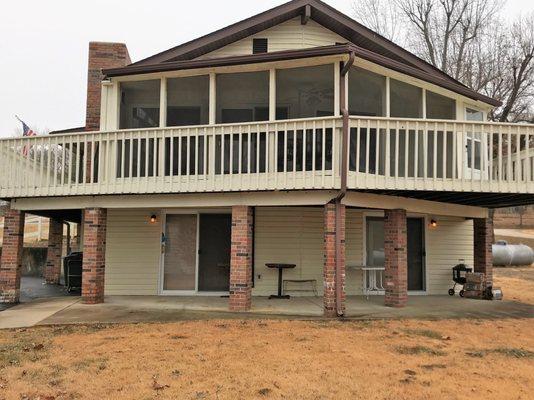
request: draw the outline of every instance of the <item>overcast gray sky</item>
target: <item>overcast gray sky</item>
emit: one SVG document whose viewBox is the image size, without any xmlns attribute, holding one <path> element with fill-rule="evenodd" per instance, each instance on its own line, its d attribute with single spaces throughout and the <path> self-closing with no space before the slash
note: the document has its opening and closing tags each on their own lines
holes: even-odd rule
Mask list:
<svg viewBox="0 0 534 400">
<path fill-rule="evenodd" d="M 260 1 L 242 0 L 209 1 L 205 0 L 188 1 L 156 0 L 98 0 L 84 1 L 62 0 L 4 1 L 0 21 L 0 137 L 11 136 L 20 125 L 13 115 L 18 114 L 25 122 L 39 131 L 60 129 L 84 125 L 87 64 L 87 47 L 89 41 L 119 41 L 127 44 L 132 60 L 138 60 L 284 3 L 284 0 L 264 0 Z M 505 12 L 509 16 L 534 10 L 534 0 L 509 0 Z M 351 0 L 325 0 L 332 6 L 347 14 L 351 14 Z"/>
</svg>

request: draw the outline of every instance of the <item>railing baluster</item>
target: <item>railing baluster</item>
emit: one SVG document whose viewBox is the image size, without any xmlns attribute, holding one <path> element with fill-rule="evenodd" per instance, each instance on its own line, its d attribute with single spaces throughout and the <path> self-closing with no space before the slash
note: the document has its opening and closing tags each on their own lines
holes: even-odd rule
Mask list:
<svg viewBox="0 0 534 400">
<path fill-rule="evenodd" d="M 419 122 L 416 122 L 415 127 L 414 149 L 414 173 L 415 185 L 417 185 L 417 179 L 419 176 L 419 126 Z"/>
<path fill-rule="evenodd" d="M 447 125 L 445 122 L 443 125 L 443 129 L 442 133 L 443 137 L 442 144 L 443 144 L 442 153 L 442 180 L 446 182 L 448 169 L 447 166 L 447 154 L 448 140 L 447 135 L 448 137 L 447 130 Z"/>
</svg>

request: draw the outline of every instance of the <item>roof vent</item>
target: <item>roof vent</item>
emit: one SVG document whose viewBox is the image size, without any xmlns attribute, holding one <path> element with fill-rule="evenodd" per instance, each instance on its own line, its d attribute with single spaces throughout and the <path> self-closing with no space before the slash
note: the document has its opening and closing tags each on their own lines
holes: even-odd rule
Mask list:
<svg viewBox="0 0 534 400">
<path fill-rule="evenodd" d="M 253 39 L 253 54 L 257 54 L 266 53 L 268 52 L 268 39 L 266 38 L 257 38 Z"/>
</svg>

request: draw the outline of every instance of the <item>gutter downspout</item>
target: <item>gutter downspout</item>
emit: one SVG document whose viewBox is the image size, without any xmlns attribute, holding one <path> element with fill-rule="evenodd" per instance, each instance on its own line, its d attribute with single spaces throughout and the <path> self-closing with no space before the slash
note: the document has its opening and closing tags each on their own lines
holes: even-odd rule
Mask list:
<svg viewBox="0 0 534 400">
<path fill-rule="evenodd" d="M 341 217 L 341 200 L 345 197 L 347 190 L 348 157 L 349 135 L 349 112 L 347 107 L 346 96 L 347 87 L 345 78 L 350 69 L 353 65 L 355 60 L 355 53 L 350 51 L 349 59 L 344 65 L 341 71 L 340 78 L 340 111 L 342 115 L 342 135 L 341 158 L 341 188 L 334 201 L 336 210 L 335 213 L 336 238 L 335 242 L 336 262 L 335 268 L 336 270 L 336 283 L 335 287 L 336 303 L 336 311 L 338 316 L 344 316 L 344 311 L 341 306 L 342 302 L 342 292 L 341 288 L 342 284 L 341 275 L 341 267 L 340 263 L 341 257 L 341 246 L 342 246 L 340 233 Z"/>
</svg>

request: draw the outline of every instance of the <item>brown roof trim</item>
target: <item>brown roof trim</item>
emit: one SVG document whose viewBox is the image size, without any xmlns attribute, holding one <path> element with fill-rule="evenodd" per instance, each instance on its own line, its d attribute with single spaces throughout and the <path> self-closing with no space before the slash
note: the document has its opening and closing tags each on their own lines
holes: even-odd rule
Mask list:
<svg viewBox="0 0 534 400">
<path fill-rule="evenodd" d="M 457 83 L 448 79 L 444 79 L 435 75 L 393 60 L 378 54 L 369 51 L 365 49 L 358 48 L 355 52 L 357 56 L 382 66 L 396 71 L 425 81 L 450 90 L 454 92 L 496 107 L 502 106 L 501 102 L 497 100 L 479 93 L 459 83 Z"/>
<path fill-rule="evenodd" d="M 177 46 L 136 62 L 130 65 L 144 65 L 195 58 L 241 39 L 262 31 L 278 24 L 299 16 L 306 5 L 314 2 L 309 0 L 293 0 L 218 30 L 198 38 Z"/>
<path fill-rule="evenodd" d="M 139 61 L 130 65 L 143 65 L 184 60 L 196 58 L 229 44 L 247 37 L 295 17 L 304 15 L 309 7 L 311 14 L 311 18 L 326 28 L 340 35 L 350 42 L 374 52 L 415 67 L 427 72 L 437 74 L 462 86 L 462 83 L 449 76 L 444 72 L 368 28 L 320 0 L 293 0 L 286 3 L 201 37 Z"/>
<path fill-rule="evenodd" d="M 48 133 L 51 135 L 62 134 L 69 133 L 73 133 L 86 131 L 86 127 L 84 125 L 83 127 L 79 127 L 69 128 L 61 130 L 57 130 L 51 131 Z"/>
<path fill-rule="evenodd" d="M 266 62 L 289 60 L 322 56 L 346 54 L 351 51 L 351 44 L 344 44 L 338 45 L 318 47 L 300 50 L 292 50 L 236 56 L 209 59 L 177 61 L 148 65 L 132 65 L 120 68 L 109 69 L 103 70 L 104 76 L 109 77 L 143 74 L 148 73 L 172 71 L 189 69 L 228 66 Z"/>
<path fill-rule="evenodd" d="M 151 65 L 132 65 L 120 68 L 108 69 L 103 71 L 106 77 L 113 77 L 182 70 L 228 66 L 299 59 L 324 56 L 355 53 L 359 57 L 396 71 L 434 84 L 470 98 L 495 106 L 502 105 L 498 101 L 478 93 L 462 85 L 448 79 L 442 78 L 433 74 L 388 58 L 352 44 L 341 44 L 343 45 L 326 46 L 300 50 L 293 50 L 258 54 L 210 59 L 178 61 L 162 63 Z"/>
</svg>

